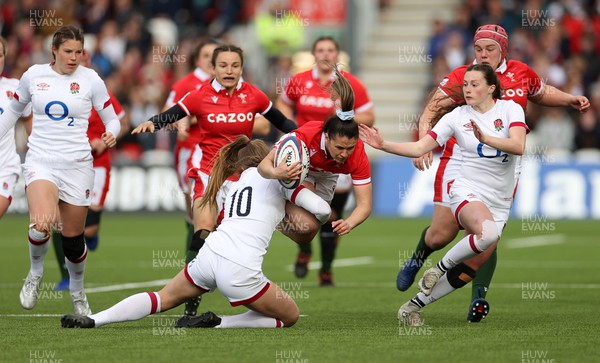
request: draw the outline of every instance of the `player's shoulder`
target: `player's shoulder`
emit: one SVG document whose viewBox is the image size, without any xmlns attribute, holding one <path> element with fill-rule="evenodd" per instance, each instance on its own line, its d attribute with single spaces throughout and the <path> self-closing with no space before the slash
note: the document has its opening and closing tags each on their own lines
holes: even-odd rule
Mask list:
<svg viewBox="0 0 600 363">
<path fill-rule="evenodd" d="M 19 80 L 14 78 L 11 78 L 3 77 L 1 78 L 0 79 L 0 85 L 2 88 L 11 89 L 15 89 L 17 88 L 19 84 Z"/>
<path fill-rule="evenodd" d="M 514 110 L 521 109 L 522 111 L 522 107 L 512 99 L 498 99 L 497 101 L 496 99 L 497 106 L 502 110 L 508 111 L 509 110 Z"/>
<path fill-rule="evenodd" d="M 527 71 L 531 69 L 529 65 L 520 61 L 516 60 L 508 60 L 507 63 L 507 71 L 511 72 L 510 71 L 514 72 L 516 70 Z"/>
<path fill-rule="evenodd" d="M 463 65 L 458 67 L 457 67 L 444 77 L 445 78 L 447 78 L 452 75 L 457 76 L 463 76 L 470 65 Z"/>
<path fill-rule="evenodd" d="M 291 79 L 306 79 L 304 80 L 312 79 L 312 69 L 307 70 L 298 72 L 291 76 Z"/>
<path fill-rule="evenodd" d="M 47 63 L 43 64 L 35 64 L 29 67 L 24 73 L 24 75 L 31 76 L 42 76 L 47 74 L 51 74 L 52 71 L 51 64 Z"/>
</svg>

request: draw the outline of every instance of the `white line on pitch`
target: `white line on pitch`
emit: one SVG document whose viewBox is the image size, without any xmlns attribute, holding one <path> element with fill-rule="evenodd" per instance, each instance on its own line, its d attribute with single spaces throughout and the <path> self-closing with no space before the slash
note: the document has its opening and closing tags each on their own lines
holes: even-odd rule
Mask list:
<svg viewBox="0 0 600 363">
<path fill-rule="evenodd" d="M 560 234 L 550 235 L 535 236 L 515 239 L 511 239 L 506 242 L 506 247 L 512 249 L 521 248 L 536 247 L 540 246 L 555 245 L 565 243 L 566 240 L 564 235 Z"/>
<path fill-rule="evenodd" d="M 162 286 L 166 285 L 171 279 L 164 279 L 160 280 L 157 280 L 144 282 L 120 284 L 107 286 L 90 288 L 86 288 L 85 291 L 87 293 L 106 292 L 111 291 L 117 291 L 129 289 L 133 289 L 145 287 Z"/>
<path fill-rule="evenodd" d="M 0 317 L 49 317 L 53 318 L 57 317 L 61 317 L 65 314 L 0 314 Z M 146 317 L 150 317 L 157 318 L 155 317 L 174 318 L 178 318 L 182 316 L 183 315 L 165 314 L 159 314 L 155 315 L 150 315 Z M 308 317 L 308 315 L 304 314 L 300 314 L 300 317 Z M 226 315 L 218 315 L 221 316 L 221 317 Z"/>
<path fill-rule="evenodd" d="M 371 256 L 365 256 L 361 257 L 341 259 L 336 259 L 334 260 L 336 268 L 340 267 L 344 267 L 361 265 L 365 265 L 372 264 L 375 260 L 375 258 Z M 322 264 L 321 261 L 313 261 L 315 262 L 310 262 L 308 266 L 310 270 L 320 269 Z M 287 270 L 292 272 L 294 269 L 294 265 L 288 265 Z"/>
</svg>

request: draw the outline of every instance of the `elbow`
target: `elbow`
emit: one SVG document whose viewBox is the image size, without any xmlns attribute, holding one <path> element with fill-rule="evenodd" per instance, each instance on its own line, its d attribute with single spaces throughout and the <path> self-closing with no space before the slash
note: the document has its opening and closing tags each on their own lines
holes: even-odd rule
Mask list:
<svg viewBox="0 0 600 363">
<path fill-rule="evenodd" d="M 514 153 L 514 155 L 519 156 L 523 156 L 525 153 L 525 144 L 522 144 L 517 147 Z"/>
</svg>

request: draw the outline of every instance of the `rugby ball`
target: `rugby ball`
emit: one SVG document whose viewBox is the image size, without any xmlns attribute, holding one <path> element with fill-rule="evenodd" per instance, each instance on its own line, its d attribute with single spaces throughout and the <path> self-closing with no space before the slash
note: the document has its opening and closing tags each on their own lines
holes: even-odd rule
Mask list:
<svg viewBox="0 0 600 363">
<path fill-rule="evenodd" d="M 279 180 L 282 186 L 288 189 L 294 189 L 301 185 L 306 177 L 310 166 L 310 158 L 308 149 L 304 142 L 293 135 L 285 135 L 279 141 L 276 146 L 276 153 L 274 163 L 275 168 L 282 163 L 289 166 L 299 161 L 302 166 L 302 171 L 299 179 L 289 180 L 291 179 L 283 180 Z"/>
</svg>

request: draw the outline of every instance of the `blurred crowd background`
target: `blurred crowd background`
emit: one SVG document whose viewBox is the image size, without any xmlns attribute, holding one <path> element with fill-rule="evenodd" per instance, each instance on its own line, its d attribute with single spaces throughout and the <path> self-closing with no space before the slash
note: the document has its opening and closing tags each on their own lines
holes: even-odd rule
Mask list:
<svg viewBox="0 0 600 363">
<path fill-rule="evenodd" d="M 18 78 L 31 64 L 51 62 L 50 37 L 61 25 L 79 24 L 86 33 L 85 47 L 92 55 L 92 65 L 123 105 L 134 127 L 162 110 L 172 84 L 192 69 L 191 50 L 196 43 L 206 37 L 218 38 L 241 46 L 246 52 L 244 79 L 259 86 L 274 100 L 288 78 L 298 70 L 311 67 L 310 46 L 317 35 L 332 35 L 348 46 L 346 7 L 351 0 L 81 0 L 5 0 L 0 3 L 0 26 L 2 35 L 8 40 L 8 53 L 3 76 Z M 540 154 L 567 155 L 579 149 L 600 150 L 600 0 L 521 1 L 517 0 L 457 0 L 451 22 L 433 17 L 428 47 L 430 57 L 431 77 L 422 91 L 423 97 L 449 72 L 456 67 L 471 62 L 473 58 L 472 37 L 478 25 L 493 23 L 503 26 L 509 34 L 509 58 L 528 63 L 545 82 L 569 93 L 588 96 L 592 105 L 591 110 L 583 115 L 565 108 L 543 108 L 530 104 L 527 110 L 527 121 L 533 130 L 528 139 L 528 152 Z M 140 163 L 145 152 L 156 150 L 170 151 L 174 145 L 175 132 L 160 132 L 156 135 L 139 137 L 127 136 L 114 151 L 114 163 L 123 165 Z M 377 16 L 384 12 L 390 0 L 371 0 L 376 3 Z M 359 63 L 353 58 L 351 71 L 360 77 Z M 26 144 L 22 139 L 18 146 L 20 154 L 25 151 Z M 354 57 L 369 57 L 353 51 Z"/>
</svg>

